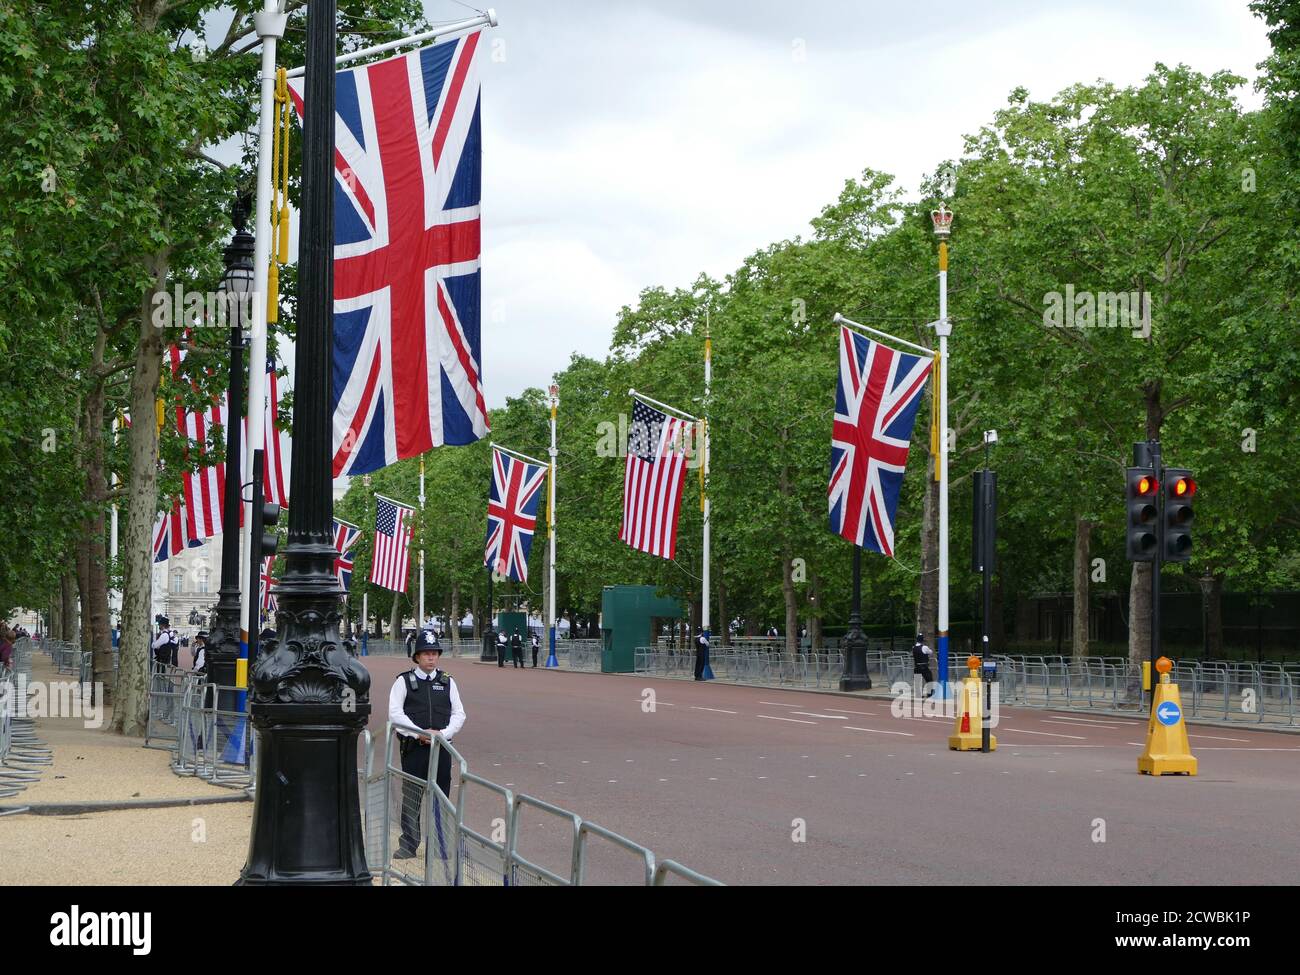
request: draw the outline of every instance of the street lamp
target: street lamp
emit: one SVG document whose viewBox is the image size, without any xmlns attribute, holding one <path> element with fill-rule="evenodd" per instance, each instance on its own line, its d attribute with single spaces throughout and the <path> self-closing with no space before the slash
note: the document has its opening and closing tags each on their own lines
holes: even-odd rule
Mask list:
<svg viewBox="0 0 1300 975">
<path fill-rule="evenodd" d="M 217 688 L 217 710 L 221 712 L 235 711 L 237 662 L 240 655 L 241 617 L 239 568 L 240 554 L 239 510 L 241 501 L 241 437 L 244 392 L 243 347 L 244 305 L 252 285 L 254 238 L 245 228 L 250 210 L 248 199 L 241 197 L 235 203 L 232 213 L 235 235 L 223 254 L 225 270 L 218 289 L 222 294 L 221 308 L 234 314 L 229 321 L 229 373 L 227 395 L 225 479 L 223 504 L 221 582 L 211 637 L 206 656 L 209 679 Z"/>
<path fill-rule="evenodd" d="M 311 0 L 308 17 L 304 104 L 300 269 L 291 491 L 284 573 L 277 588 L 277 638 L 266 643 L 253 666 L 251 716 L 259 737 L 255 803 L 248 855 L 239 883 L 251 885 L 371 885 L 361 830 L 356 743 L 370 713 L 368 672 L 339 634 L 341 592 L 335 575 L 330 416 L 331 362 L 333 311 L 333 203 L 335 123 L 336 0 Z"/>
</svg>

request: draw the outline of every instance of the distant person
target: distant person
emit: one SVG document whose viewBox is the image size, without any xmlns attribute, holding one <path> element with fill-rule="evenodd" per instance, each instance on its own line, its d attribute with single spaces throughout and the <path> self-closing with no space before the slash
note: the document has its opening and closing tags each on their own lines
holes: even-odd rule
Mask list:
<svg viewBox="0 0 1300 975">
<path fill-rule="evenodd" d="M 926 690 L 923 696 L 928 698 L 934 691 L 934 679 L 931 669 L 930 662 L 933 652 L 925 643 L 923 633 L 918 633 L 912 651 L 914 663 L 914 674 L 921 677 Z"/>
<path fill-rule="evenodd" d="M 10 630 L 6 624 L 0 624 L 0 668 L 8 669 L 12 666 L 13 652 L 13 645 L 15 638 L 14 632 Z"/>
<path fill-rule="evenodd" d="M 708 635 L 700 628 L 695 639 L 696 650 L 694 679 L 701 682 L 706 679 L 704 675 L 708 662 L 710 643 Z"/>
<path fill-rule="evenodd" d="M 179 639 L 176 631 L 172 629 L 168 617 L 158 617 L 159 631 L 152 645 L 153 656 L 156 664 L 164 665 L 176 667 L 179 648 Z"/>
<path fill-rule="evenodd" d="M 499 668 L 504 668 L 505 657 L 508 646 L 507 636 L 503 630 L 496 631 L 496 644 L 498 664 Z"/>
<path fill-rule="evenodd" d="M 773 638 L 778 637 L 779 635 L 777 628 L 773 625 L 770 625 L 766 635 Z"/>
<path fill-rule="evenodd" d="M 406 652 L 409 657 L 412 653 L 416 643 L 416 635 L 415 631 L 412 631 L 406 635 L 405 642 Z"/>
<path fill-rule="evenodd" d="M 400 752 L 403 773 L 423 781 L 427 780 L 432 749 L 432 734 L 440 731 L 448 742 L 462 729 L 466 717 L 456 685 L 449 674 L 437 669 L 442 649 L 433 631 L 425 631 L 411 653 L 415 666 L 397 677 L 390 692 L 388 718 L 400 737 Z M 404 779 L 402 787 L 401 836 L 394 860 L 415 857 L 420 841 L 423 786 Z M 449 798 L 451 773 L 450 752 L 440 748 L 435 780 L 438 789 Z M 434 801 L 435 830 L 441 840 L 441 805 Z"/>
<path fill-rule="evenodd" d="M 517 631 L 510 634 L 510 646 L 512 662 L 513 666 L 518 669 L 523 668 L 523 642 L 520 635 Z"/>
<path fill-rule="evenodd" d="M 532 666 L 535 670 L 538 664 L 538 656 L 540 645 L 540 639 L 535 631 L 530 637 L 532 657 Z"/>
<path fill-rule="evenodd" d="M 206 656 L 205 651 L 209 633 L 204 630 L 200 630 L 196 635 L 193 642 L 193 661 L 191 669 L 193 672 L 206 673 Z"/>
</svg>

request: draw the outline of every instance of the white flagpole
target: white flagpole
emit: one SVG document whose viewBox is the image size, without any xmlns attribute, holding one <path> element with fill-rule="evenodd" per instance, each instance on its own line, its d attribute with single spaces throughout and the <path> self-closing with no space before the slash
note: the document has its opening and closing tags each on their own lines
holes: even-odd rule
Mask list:
<svg viewBox="0 0 1300 975">
<path fill-rule="evenodd" d="M 354 52 L 338 56 L 335 61 L 337 67 L 348 63 L 398 48 L 428 41 L 444 40 L 454 34 L 483 27 L 497 27 L 498 22 L 494 8 L 489 8 L 484 14 L 422 33 L 377 45 Z M 287 71 L 287 78 L 296 78 L 304 75 L 306 67 L 298 67 Z"/>
<path fill-rule="evenodd" d="M 949 637 L 949 484 L 948 467 L 949 437 L 948 414 L 948 380 L 949 366 L 947 343 L 952 328 L 947 316 L 947 279 L 948 257 L 947 239 L 950 232 L 951 214 L 942 204 L 932 215 L 935 232 L 939 239 L 939 318 L 935 325 L 939 340 L 940 386 L 940 439 L 939 450 L 940 478 L 939 501 L 939 543 L 937 629 L 937 677 L 940 697 L 946 697 L 949 676 L 948 661 Z"/>
<path fill-rule="evenodd" d="M 550 468 L 548 499 L 549 555 L 548 601 L 547 612 L 549 651 L 545 666 L 549 668 L 558 667 L 556 652 L 556 462 L 557 455 L 556 436 L 556 424 L 559 399 L 558 392 L 558 385 L 552 384 L 549 389 L 550 415 L 550 446 L 549 450 Z"/>
<path fill-rule="evenodd" d="M 708 419 L 711 385 L 711 339 L 708 320 L 708 313 L 706 309 L 706 319 L 704 373 L 705 417 L 701 425 L 703 433 L 703 488 L 702 511 L 703 520 L 702 567 L 702 592 L 701 629 L 706 640 L 709 636 L 710 628 L 710 559 L 711 537 L 711 500 L 708 489 L 710 450 L 710 435 Z"/>
<path fill-rule="evenodd" d="M 418 610 L 417 631 L 422 631 L 425 619 L 425 555 L 422 543 L 419 553 L 419 587 Z M 425 507 L 425 466 L 423 457 L 420 459 L 420 478 L 419 501 L 422 520 Z"/>
<path fill-rule="evenodd" d="M 283 35 L 287 17 L 279 0 L 264 0 L 263 9 L 254 15 L 255 30 L 262 41 L 259 112 L 259 137 L 255 207 L 252 215 L 255 240 L 251 338 L 250 342 L 247 423 L 247 446 L 242 459 L 245 464 L 243 483 L 251 478 L 253 450 L 262 449 L 265 439 L 265 421 L 268 267 L 270 258 L 272 169 L 273 113 L 277 40 Z M 246 649 L 249 632 L 259 624 L 260 596 L 248 590 L 253 560 L 259 558 L 254 549 L 258 541 L 251 538 L 251 502 L 245 502 L 240 565 L 241 604 L 243 613 L 241 641 Z"/>
</svg>

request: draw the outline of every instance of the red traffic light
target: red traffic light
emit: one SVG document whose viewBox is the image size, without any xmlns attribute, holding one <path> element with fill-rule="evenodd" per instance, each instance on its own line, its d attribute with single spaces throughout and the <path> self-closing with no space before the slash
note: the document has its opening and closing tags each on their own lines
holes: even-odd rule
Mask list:
<svg viewBox="0 0 1300 975">
<path fill-rule="evenodd" d="M 1155 478 L 1149 475 L 1140 477 L 1134 484 L 1135 493 L 1139 496 L 1144 496 L 1153 495 L 1157 492 L 1159 485 Z"/>
<path fill-rule="evenodd" d="M 1171 488 L 1172 494 L 1175 498 L 1189 498 L 1195 494 L 1197 487 L 1196 483 L 1191 477 L 1178 477 L 1173 484 Z"/>
</svg>

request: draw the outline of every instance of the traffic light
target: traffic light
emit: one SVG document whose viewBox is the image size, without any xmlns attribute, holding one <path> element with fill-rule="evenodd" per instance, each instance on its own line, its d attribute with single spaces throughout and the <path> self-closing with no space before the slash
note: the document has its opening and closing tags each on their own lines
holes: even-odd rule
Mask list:
<svg viewBox="0 0 1300 975">
<path fill-rule="evenodd" d="M 268 502 L 261 504 L 261 512 L 260 527 L 261 533 L 260 558 L 274 557 L 278 547 L 278 535 L 275 528 L 281 513 L 281 506 L 275 503 Z"/>
<path fill-rule="evenodd" d="M 1167 468 L 1165 474 L 1164 535 L 1163 560 L 1167 562 L 1185 562 L 1190 560 L 1193 546 L 1191 528 L 1194 518 L 1192 499 L 1198 487 L 1189 470 L 1185 469 Z"/>
<path fill-rule="evenodd" d="M 1126 468 L 1127 494 L 1127 559 L 1137 562 L 1148 562 L 1153 560 L 1158 543 L 1157 534 L 1158 525 L 1157 494 L 1159 485 L 1151 470 L 1139 467 Z"/>
</svg>

